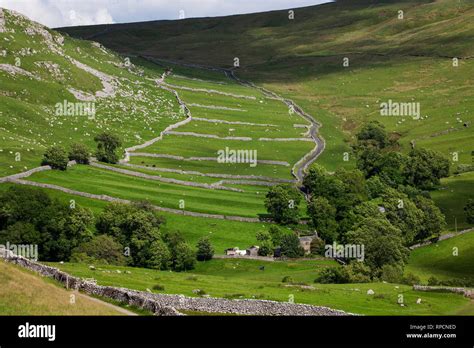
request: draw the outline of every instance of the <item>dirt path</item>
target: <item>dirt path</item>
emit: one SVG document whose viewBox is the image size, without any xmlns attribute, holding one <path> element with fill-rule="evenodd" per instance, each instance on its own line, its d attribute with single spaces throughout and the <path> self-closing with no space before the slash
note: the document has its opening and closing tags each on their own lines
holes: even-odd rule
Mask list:
<svg viewBox="0 0 474 348">
<path fill-rule="evenodd" d="M 288 108 L 291 109 L 311 124 L 309 131 L 310 137 L 315 144 L 315 148 L 311 151 L 303 156 L 293 167 L 292 174 L 297 180 L 301 184 L 307 169 L 323 152 L 325 148 L 325 141 L 319 133 L 319 130 L 322 125 L 300 107 L 296 103 L 290 99 L 286 99 L 282 97 L 274 92 L 245 80 L 241 79 L 235 75 L 235 71 L 232 69 L 218 68 L 220 67 L 205 66 L 197 64 L 190 64 L 168 60 L 157 59 L 153 57 L 145 56 L 139 56 L 142 58 L 156 64 L 163 65 L 161 62 L 173 64 L 191 68 L 203 69 L 222 73 L 229 78 L 244 86 L 255 89 L 260 90 L 266 97 L 280 101 L 287 105 Z"/>
<path fill-rule="evenodd" d="M 308 114 L 292 100 L 284 98 L 274 92 L 262 87 L 256 85 L 251 82 L 243 80 L 237 77 L 233 69 L 221 69 L 228 77 L 245 86 L 254 88 L 259 90 L 272 99 L 279 100 L 284 103 L 295 112 L 303 118 L 310 122 L 311 125 L 309 133 L 311 138 L 316 144 L 315 148 L 310 152 L 305 155 L 302 159 L 295 164 L 292 170 L 292 173 L 298 181 L 300 183 L 302 183 L 307 168 L 321 155 L 325 148 L 325 140 L 320 136 L 319 131 L 321 124 L 316 121 L 312 116 Z"/>
<path fill-rule="evenodd" d="M 86 299 L 93 302 L 97 303 L 115 310 L 118 312 L 123 314 L 127 316 L 138 316 L 138 314 L 123 308 L 115 305 L 108 302 L 103 301 L 94 297 L 89 296 L 84 294 L 77 291 L 74 291 L 74 295 L 78 297 Z"/>
</svg>

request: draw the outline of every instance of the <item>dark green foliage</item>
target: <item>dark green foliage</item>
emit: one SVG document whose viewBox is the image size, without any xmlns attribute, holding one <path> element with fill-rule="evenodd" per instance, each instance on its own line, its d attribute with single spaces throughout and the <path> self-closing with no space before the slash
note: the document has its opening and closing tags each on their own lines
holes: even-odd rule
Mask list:
<svg viewBox="0 0 474 348">
<path fill-rule="evenodd" d="M 379 176 L 373 176 L 368 179 L 367 179 L 366 183 L 368 194 L 369 199 L 374 199 L 379 197 L 385 192 L 388 187 L 380 178 Z"/>
<path fill-rule="evenodd" d="M 403 275 L 403 269 L 401 265 L 395 264 L 386 264 L 382 267 L 381 272 L 380 279 L 387 282 L 392 283 L 401 283 L 401 282 Z"/>
<path fill-rule="evenodd" d="M 196 254 L 189 246 L 185 241 L 184 237 L 182 233 L 178 231 L 171 231 L 164 235 L 164 241 L 167 245 L 170 251 L 171 257 L 171 268 L 176 271 L 184 271 L 193 269 L 195 266 L 196 258 Z"/>
<path fill-rule="evenodd" d="M 73 250 L 73 253 L 71 259 L 74 262 L 93 262 L 117 265 L 125 265 L 125 258 L 123 254 L 124 250 L 122 245 L 115 241 L 111 236 L 105 235 L 94 236 L 90 241 L 83 243 Z"/>
<path fill-rule="evenodd" d="M 388 146 L 390 142 L 384 126 L 380 122 L 376 121 L 371 121 L 363 126 L 362 128 L 356 136 L 359 144 L 365 146 L 373 146 L 382 149 Z"/>
<path fill-rule="evenodd" d="M 131 258 L 128 263 L 135 266 L 141 266 L 146 267 L 152 256 L 150 249 L 152 243 L 161 238 L 159 229 L 163 221 L 154 211 L 139 206 L 114 203 L 110 203 L 98 217 L 96 225 L 98 232 L 102 234 L 107 234 L 115 238 L 120 244 L 129 249 Z"/>
<path fill-rule="evenodd" d="M 150 268 L 161 270 L 168 270 L 171 266 L 171 254 L 168 247 L 161 239 L 157 239 L 151 243 L 149 252 L 151 256 L 146 265 Z"/>
<path fill-rule="evenodd" d="M 332 242 L 337 239 L 336 207 L 335 209 L 326 198 L 322 197 L 313 198 L 308 205 L 308 214 L 311 218 L 314 226 L 320 237 L 321 238 L 328 243 L 332 243 Z"/>
<path fill-rule="evenodd" d="M 367 266 L 369 266 L 375 276 L 381 273 L 382 267 L 387 264 L 392 265 L 398 265 L 402 267 L 406 263 L 408 256 L 408 249 L 404 246 L 404 242 L 401 231 L 391 225 L 386 219 L 370 217 L 372 218 L 365 218 L 356 225 L 353 231 L 348 232 L 346 236 L 349 243 L 359 245 L 364 245 L 365 260 L 364 261 Z"/>
<path fill-rule="evenodd" d="M 164 286 L 160 284 L 157 284 L 153 286 L 152 289 L 158 291 L 164 291 L 165 289 L 165 287 Z"/>
<path fill-rule="evenodd" d="M 466 206 L 464 208 L 465 213 L 467 222 L 471 224 L 474 224 L 474 199 L 469 199 L 467 202 Z"/>
<path fill-rule="evenodd" d="M 194 269 L 196 260 L 196 256 L 195 252 L 191 249 L 189 245 L 185 243 L 179 243 L 173 251 L 173 258 L 172 262 L 173 266 L 172 266 L 174 270 L 178 272 L 190 270 Z"/>
<path fill-rule="evenodd" d="M 292 233 L 288 233 L 283 236 L 281 240 L 281 255 L 285 257 L 292 258 L 296 258 L 301 257 L 304 255 L 304 251 L 302 247 L 300 245 L 299 239 L 296 235 Z"/>
<path fill-rule="evenodd" d="M 320 255 L 318 256 L 324 255 L 325 247 L 326 243 L 321 239 L 319 238 L 315 238 L 311 241 L 310 250 L 312 255 Z"/>
<path fill-rule="evenodd" d="M 437 152 L 430 150 L 419 148 L 421 149 L 415 149 L 410 152 L 404 172 L 407 184 L 423 189 L 430 189 L 440 184 L 440 179 L 449 175 L 450 162 Z"/>
<path fill-rule="evenodd" d="M 204 236 L 205 237 L 201 237 L 197 243 L 197 251 L 196 255 L 198 261 L 207 261 L 212 259 L 214 254 L 214 250 L 208 237 Z"/>
<path fill-rule="evenodd" d="M 105 132 L 95 136 L 94 140 L 97 144 L 97 148 L 96 157 L 98 161 L 109 163 L 113 164 L 118 162 L 119 158 L 118 154 L 116 153 L 117 149 L 121 146 L 121 142 L 119 138 L 115 135 L 109 132 Z"/>
<path fill-rule="evenodd" d="M 272 236 L 270 232 L 264 231 L 260 231 L 256 233 L 256 238 L 259 244 L 259 248 L 258 253 L 259 256 L 273 256 L 274 244 L 272 240 Z"/>
<path fill-rule="evenodd" d="M 357 168 L 362 171 L 367 178 L 371 177 L 380 173 L 381 170 L 379 166 L 382 160 L 383 156 L 379 148 L 375 147 L 362 147 L 357 150 Z"/>
<path fill-rule="evenodd" d="M 329 284 L 342 284 L 350 282 L 350 277 L 346 269 L 342 267 L 334 267 L 323 269 L 320 274 L 315 280 L 316 283 Z"/>
<path fill-rule="evenodd" d="M 68 261 L 74 248 L 91 239 L 92 233 L 89 227 L 93 220 L 93 215 L 89 210 L 81 207 L 72 208 L 56 200 L 52 200 L 43 191 L 26 187 L 12 187 L 0 195 L 0 244 L 12 243 L 19 244 L 38 244 L 39 258 L 46 261 Z"/>
<path fill-rule="evenodd" d="M 414 202 L 423 215 L 422 219 L 418 233 L 415 238 L 417 240 L 422 240 L 433 236 L 438 237 L 442 231 L 446 226 L 445 216 L 444 215 L 431 199 L 428 199 L 422 196 L 417 196 L 414 201 Z"/>
<path fill-rule="evenodd" d="M 369 266 L 368 266 L 363 262 L 357 261 L 353 261 L 347 266 L 345 266 L 345 268 L 349 277 L 351 283 L 368 283 L 372 281 L 372 272 Z"/>
<path fill-rule="evenodd" d="M 54 146 L 48 149 L 47 149 L 45 153 L 41 165 L 49 165 L 52 169 L 63 170 L 67 170 L 67 165 L 69 161 L 66 151 L 62 147 L 58 146 Z"/>
<path fill-rule="evenodd" d="M 265 206 L 268 212 L 277 223 L 286 224 L 294 224 L 298 223 L 300 214 L 299 210 L 299 206 L 302 196 L 299 190 L 295 187 L 291 185 L 282 185 L 273 186 L 268 192 L 265 199 Z"/>
<path fill-rule="evenodd" d="M 88 149 L 84 144 L 76 143 L 71 146 L 71 149 L 68 156 L 70 161 L 76 161 L 76 163 L 81 164 L 89 164 L 89 160 L 90 154 Z"/>
<path fill-rule="evenodd" d="M 385 217 L 389 220 L 392 225 L 400 230 L 404 239 L 405 244 L 407 245 L 413 242 L 418 235 L 420 235 L 422 227 L 421 224 L 424 220 L 424 214 L 406 195 L 390 188 L 383 196 L 383 200 L 382 205 L 385 209 Z"/>
<path fill-rule="evenodd" d="M 271 225 L 269 229 L 269 233 L 271 237 L 271 240 L 275 248 L 281 245 L 281 241 L 284 234 L 285 234 L 278 226 L 274 225 Z"/>
</svg>

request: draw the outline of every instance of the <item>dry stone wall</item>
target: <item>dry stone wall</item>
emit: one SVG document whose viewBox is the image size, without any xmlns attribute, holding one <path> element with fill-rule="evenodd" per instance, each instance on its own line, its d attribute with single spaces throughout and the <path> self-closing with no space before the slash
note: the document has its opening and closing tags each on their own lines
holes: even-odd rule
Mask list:
<svg viewBox="0 0 474 348">
<path fill-rule="evenodd" d="M 416 291 L 437 292 L 450 292 L 464 295 L 465 297 L 474 298 L 474 289 L 469 289 L 458 287 L 448 287 L 436 286 L 432 286 L 414 285 L 412 289 Z"/>
<path fill-rule="evenodd" d="M 93 281 L 81 279 L 70 275 L 55 268 L 21 257 L 2 249 L 0 255 L 7 261 L 38 273 L 46 277 L 54 279 L 62 284 L 67 288 L 77 290 L 92 295 L 100 296 L 148 310 L 159 316 L 172 316 L 183 315 L 178 311 L 193 311 L 211 313 L 270 316 L 334 316 L 351 315 L 347 312 L 316 306 L 272 301 L 243 299 L 235 300 L 207 297 L 199 297 L 193 298 L 180 295 L 155 294 L 127 289 L 98 285 Z"/>
</svg>

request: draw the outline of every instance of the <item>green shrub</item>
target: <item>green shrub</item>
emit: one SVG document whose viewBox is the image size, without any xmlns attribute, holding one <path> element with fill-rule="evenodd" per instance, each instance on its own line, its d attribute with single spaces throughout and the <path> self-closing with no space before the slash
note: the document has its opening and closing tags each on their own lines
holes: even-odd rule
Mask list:
<svg viewBox="0 0 474 348">
<path fill-rule="evenodd" d="M 439 286 L 440 284 L 440 280 L 435 277 L 436 276 L 431 276 L 428 280 L 428 285 L 431 286 Z"/>
<path fill-rule="evenodd" d="M 318 238 L 314 238 L 311 242 L 310 249 L 312 255 L 324 255 L 325 249 L 325 243 L 322 239 Z"/>
<path fill-rule="evenodd" d="M 197 295 L 199 296 L 203 296 L 207 294 L 203 289 L 194 289 L 192 292 Z"/>
<path fill-rule="evenodd" d="M 329 284 L 340 284 L 349 283 L 350 281 L 349 275 L 346 269 L 345 268 L 340 266 L 341 267 L 336 267 L 328 268 L 324 269 L 321 273 L 316 279 L 315 281 L 316 283 Z"/>
<path fill-rule="evenodd" d="M 71 149 L 68 156 L 70 161 L 76 161 L 76 163 L 81 164 L 89 164 L 89 160 L 90 154 L 88 149 L 84 144 L 76 143 L 71 146 Z"/>
<path fill-rule="evenodd" d="M 205 236 L 201 237 L 197 243 L 197 251 L 196 256 L 198 261 L 207 261 L 212 259 L 214 254 L 214 250 L 209 239 L 209 237 Z"/>
<path fill-rule="evenodd" d="M 153 290 L 162 291 L 166 290 L 165 289 L 165 287 L 164 286 L 160 284 L 157 284 L 153 286 Z"/>
<path fill-rule="evenodd" d="M 421 282 L 420 278 L 417 276 L 411 273 L 408 273 L 407 275 L 403 277 L 401 282 L 404 284 L 409 285 L 413 285 L 420 284 Z"/>
<path fill-rule="evenodd" d="M 285 276 L 284 278 L 283 276 L 282 283 L 293 283 L 293 280 L 291 276 Z"/>
<path fill-rule="evenodd" d="M 62 147 L 58 146 L 54 146 L 50 148 L 45 152 L 41 165 L 49 165 L 52 169 L 63 170 L 63 171 L 67 169 L 67 165 L 69 161 L 66 151 Z"/>
<path fill-rule="evenodd" d="M 117 265 L 125 265 L 125 258 L 123 254 L 123 246 L 116 242 L 113 237 L 106 235 L 100 235 L 94 237 L 89 241 L 83 243 L 73 250 L 72 259 L 73 262 L 93 262 Z"/>
<path fill-rule="evenodd" d="M 370 267 L 369 267 L 362 262 L 352 262 L 347 266 L 345 268 L 348 274 L 351 283 L 367 283 L 371 282 L 371 271 Z"/>
<path fill-rule="evenodd" d="M 382 267 L 381 272 L 381 277 L 380 275 L 381 280 L 391 283 L 401 283 L 403 275 L 403 270 L 400 266 L 396 265 L 386 264 Z"/>
</svg>

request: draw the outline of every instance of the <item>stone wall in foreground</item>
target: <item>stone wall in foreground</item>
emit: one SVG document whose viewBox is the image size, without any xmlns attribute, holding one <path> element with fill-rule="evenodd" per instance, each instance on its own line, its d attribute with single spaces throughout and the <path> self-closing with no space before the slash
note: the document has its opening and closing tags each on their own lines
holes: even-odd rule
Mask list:
<svg viewBox="0 0 474 348">
<path fill-rule="evenodd" d="M 188 297 L 180 295 L 156 294 L 128 289 L 97 285 L 95 282 L 74 277 L 57 269 L 13 254 L 9 251 L 0 250 L 0 256 L 7 261 L 38 273 L 44 276 L 52 278 L 59 282 L 69 289 L 75 289 L 91 295 L 97 295 L 148 310 L 158 316 L 172 316 L 183 315 L 178 311 L 195 311 L 200 312 L 266 316 L 335 316 L 352 315 L 346 312 L 323 307 L 295 303 L 261 300 L 241 299 L 235 300 L 218 298 Z"/>
<path fill-rule="evenodd" d="M 414 285 L 413 290 L 417 291 L 438 292 L 450 292 L 464 295 L 466 297 L 474 298 L 474 290 L 472 289 L 468 289 L 460 287 L 453 287 L 437 286 L 433 286 Z"/>
</svg>

